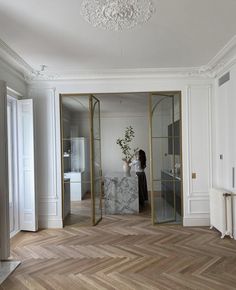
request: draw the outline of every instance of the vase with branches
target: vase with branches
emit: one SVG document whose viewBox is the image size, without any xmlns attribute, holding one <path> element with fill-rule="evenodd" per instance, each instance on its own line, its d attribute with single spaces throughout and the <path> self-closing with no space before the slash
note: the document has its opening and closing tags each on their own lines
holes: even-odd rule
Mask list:
<svg viewBox="0 0 236 290">
<path fill-rule="evenodd" d="M 131 163 L 132 159 L 138 150 L 140 148 L 136 148 L 132 149 L 131 148 L 130 144 L 135 136 L 135 133 L 132 126 L 128 126 L 130 127 L 126 127 L 124 134 L 124 138 L 118 138 L 116 142 L 120 147 L 124 156 L 122 159 L 125 163 L 125 165 L 127 168 L 127 170 L 123 169 L 126 171 L 130 170 L 130 168 L 129 164 Z"/>
</svg>

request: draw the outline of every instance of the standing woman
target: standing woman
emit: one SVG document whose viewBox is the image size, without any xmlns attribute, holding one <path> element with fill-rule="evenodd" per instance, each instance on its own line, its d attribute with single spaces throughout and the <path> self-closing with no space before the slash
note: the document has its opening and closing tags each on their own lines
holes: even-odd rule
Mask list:
<svg viewBox="0 0 236 290">
<path fill-rule="evenodd" d="M 144 151 L 140 149 L 136 154 L 136 159 L 132 161 L 131 166 L 132 164 L 135 168 L 136 175 L 138 176 L 139 197 L 139 205 L 141 209 L 144 207 L 145 203 L 148 199 L 148 194 L 146 177 L 145 173 L 146 163 L 146 155 Z"/>
</svg>

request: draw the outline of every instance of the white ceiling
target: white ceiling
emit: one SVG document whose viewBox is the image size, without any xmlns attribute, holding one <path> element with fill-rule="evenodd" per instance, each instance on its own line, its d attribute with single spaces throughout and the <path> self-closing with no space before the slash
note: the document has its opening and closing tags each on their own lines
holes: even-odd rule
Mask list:
<svg viewBox="0 0 236 290">
<path fill-rule="evenodd" d="M 42 0 L 38 1 L 26 0 L 0 0 L 0 38 L 5 42 L 36 70 L 43 64 L 48 66 L 49 70 L 58 71 L 62 69 L 110 69 L 188 67 L 197 67 L 207 64 L 226 44 L 236 33 L 236 0 L 153 0 L 156 12 L 147 24 L 122 32 L 116 32 L 101 30 L 93 27 L 81 18 L 80 11 L 81 0 Z"/>
</svg>

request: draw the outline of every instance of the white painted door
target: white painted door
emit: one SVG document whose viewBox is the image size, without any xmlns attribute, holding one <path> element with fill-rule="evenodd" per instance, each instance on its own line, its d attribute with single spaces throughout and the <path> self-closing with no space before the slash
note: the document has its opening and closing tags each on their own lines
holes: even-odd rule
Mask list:
<svg viewBox="0 0 236 290">
<path fill-rule="evenodd" d="M 34 141 L 33 118 L 33 101 L 30 99 L 23 100 L 18 100 L 18 125 L 19 159 L 19 186 L 20 208 L 20 229 L 30 231 L 37 231 L 38 227 L 36 211 L 36 202 L 35 181 L 34 158 Z"/>
<path fill-rule="evenodd" d="M 7 122 L 8 142 L 8 170 L 9 190 L 9 210 L 10 232 L 11 234 L 14 230 L 14 203 L 13 186 L 14 182 L 13 177 L 13 164 L 12 162 L 13 150 L 12 146 L 13 142 L 12 138 L 13 134 L 12 129 L 12 118 L 13 120 L 12 113 L 12 104 L 13 103 L 9 102 L 7 104 Z"/>
</svg>

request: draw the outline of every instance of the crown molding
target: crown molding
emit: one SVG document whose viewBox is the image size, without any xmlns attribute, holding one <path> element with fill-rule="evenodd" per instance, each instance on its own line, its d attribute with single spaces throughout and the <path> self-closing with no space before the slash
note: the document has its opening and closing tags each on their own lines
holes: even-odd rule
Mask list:
<svg viewBox="0 0 236 290">
<path fill-rule="evenodd" d="M 0 38 L 0 55 L 4 62 L 6 62 L 9 66 L 13 68 L 24 77 L 25 74 L 31 74 L 29 73 L 33 72 L 33 68 L 21 57 L 12 49 L 2 40 Z"/>
<path fill-rule="evenodd" d="M 163 79 L 175 78 L 180 79 L 186 78 L 199 79 L 206 79 L 208 78 L 213 79 L 217 77 L 236 63 L 236 34 L 209 62 L 208 64 L 198 67 L 162 68 L 152 68 L 130 69 L 123 69 L 79 70 L 75 68 L 52 69 L 42 70 L 37 70 L 32 67 L 20 56 L 3 41 L 0 38 L 0 56 L 9 66 L 17 71 L 24 79 L 29 84 L 37 81 L 55 81 L 98 80 L 115 80 L 131 78 L 134 79 L 154 79 L 158 78 Z"/>
<path fill-rule="evenodd" d="M 39 70 L 36 70 L 32 67 L 18 54 L 11 48 L 1 39 L 0 40 L 0 57 L 5 64 L 6 64 L 12 69 L 27 82 L 29 82 L 35 80 L 52 80 L 56 78 L 56 76 L 50 76 L 45 73 L 43 73 Z"/>
<path fill-rule="evenodd" d="M 218 76 L 222 74 L 235 64 L 236 64 L 236 34 L 217 54 L 213 57 L 207 65 L 201 67 L 203 72 L 207 74 L 213 78 L 220 77 Z"/>
</svg>

